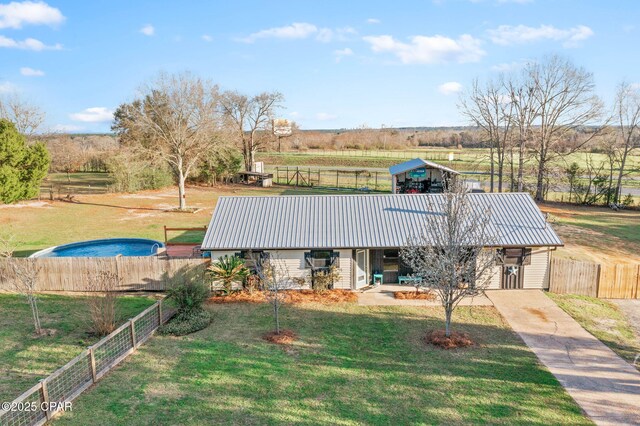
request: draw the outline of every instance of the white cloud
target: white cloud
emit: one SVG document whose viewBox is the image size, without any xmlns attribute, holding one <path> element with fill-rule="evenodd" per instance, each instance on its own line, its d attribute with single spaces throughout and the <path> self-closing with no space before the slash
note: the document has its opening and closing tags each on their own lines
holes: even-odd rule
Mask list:
<svg viewBox="0 0 640 426">
<path fill-rule="evenodd" d="M 367 21 L 368 24 L 378 24 L 382 22 L 379 19 L 375 18 L 368 18 Z"/>
<path fill-rule="evenodd" d="M 153 25 L 149 24 L 147 24 L 140 29 L 139 32 L 147 36 L 151 36 L 155 35 L 155 29 Z"/>
<path fill-rule="evenodd" d="M 42 42 L 36 39 L 30 38 L 20 41 L 16 40 L 0 35 L 0 48 L 13 48 L 18 49 L 38 51 L 47 50 L 58 50 L 62 49 L 62 45 L 58 43 L 54 45 L 46 45 Z"/>
<path fill-rule="evenodd" d="M 575 47 L 582 41 L 592 36 L 594 33 L 589 27 L 582 25 L 566 29 L 560 29 L 550 25 L 541 25 L 538 27 L 531 27 L 523 25 L 514 26 L 506 25 L 502 25 L 494 29 L 488 30 L 489 37 L 495 44 L 506 45 L 524 44 L 542 40 L 551 40 L 563 42 L 563 47 Z"/>
<path fill-rule="evenodd" d="M 630 89 L 632 90 L 636 90 L 640 91 L 640 83 L 631 83 L 629 86 Z"/>
<path fill-rule="evenodd" d="M 32 76 L 37 77 L 44 76 L 45 72 L 41 70 L 34 69 L 29 67 L 23 67 L 19 69 L 21 70 L 20 71 L 23 76 Z"/>
<path fill-rule="evenodd" d="M 447 82 L 442 84 L 438 86 L 438 91 L 443 94 L 445 95 L 449 95 L 457 93 L 461 91 L 462 91 L 463 87 L 459 82 L 451 81 L 453 82 Z"/>
<path fill-rule="evenodd" d="M 81 126 L 69 124 L 56 124 L 53 128 L 54 131 L 61 132 L 75 132 L 85 129 Z"/>
<path fill-rule="evenodd" d="M 511 62 L 509 63 L 502 63 L 495 65 L 494 64 L 491 68 L 492 71 L 503 72 L 510 72 L 521 68 L 525 63 L 526 62 Z"/>
<path fill-rule="evenodd" d="M 463 34 L 455 40 L 451 38 L 439 35 L 431 36 L 414 36 L 410 38 L 410 43 L 405 43 L 395 40 L 391 35 L 371 36 L 362 38 L 371 45 L 372 52 L 389 52 L 395 55 L 405 64 L 421 63 L 426 64 L 453 62 L 463 63 L 468 62 L 478 62 L 486 53 L 481 47 L 481 41 L 467 34 Z"/>
<path fill-rule="evenodd" d="M 309 23 L 293 23 L 293 24 L 286 26 L 270 28 L 256 32 L 238 40 L 247 43 L 252 43 L 259 39 L 271 38 L 282 39 L 304 39 L 318 32 L 318 28 L 314 25 Z"/>
<path fill-rule="evenodd" d="M 43 2 L 34 2 L 30 1 L 18 2 L 15 1 L 7 4 L 0 4 L 0 28 L 7 28 L 20 29 L 24 25 L 44 25 L 55 26 L 64 22 L 65 18 L 62 14 L 59 9 L 50 6 Z"/>
<path fill-rule="evenodd" d="M 13 84 L 9 82 L 1 82 L 0 85 L 0 94 L 13 93 L 17 91 L 17 87 Z"/>
<path fill-rule="evenodd" d="M 349 39 L 349 35 L 353 35 L 357 34 L 357 31 L 351 27 L 345 27 L 341 28 L 333 29 L 327 28 L 323 28 L 319 29 L 316 39 L 321 42 L 326 43 L 334 41 L 345 41 Z"/>
<path fill-rule="evenodd" d="M 335 58 L 336 62 L 340 62 L 341 59 L 347 56 L 352 56 L 354 53 L 352 49 L 348 48 L 343 48 L 345 49 L 341 49 L 333 51 Z"/>
<path fill-rule="evenodd" d="M 329 121 L 337 119 L 337 115 L 331 114 L 324 112 L 320 112 L 315 115 L 316 119 L 320 121 Z"/>
<path fill-rule="evenodd" d="M 104 107 L 91 107 L 93 108 L 88 108 L 83 111 L 78 113 L 74 113 L 70 114 L 70 118 L 75 121 L 95 123 L 93 122 L 105 122 L 113 120 L 113 111 L 110 110 Z"/>
<path fill-rule="evenodd" d="M 209 35 L 205 34 L 201 36 L 202 40 L 206 41 L 207 42 L 211 42 L 213 41 L 213 37 Z"/>
</svg>

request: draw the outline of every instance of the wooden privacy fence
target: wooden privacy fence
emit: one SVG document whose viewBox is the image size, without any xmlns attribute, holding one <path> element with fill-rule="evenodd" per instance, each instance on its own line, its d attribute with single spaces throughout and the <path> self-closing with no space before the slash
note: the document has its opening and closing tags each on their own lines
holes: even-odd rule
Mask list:
<svg viewBox="0 0 640 426">
<path fill-rule="evenodd" d="M 42 425 L 64 410 L 65 405 L 72 401 L 146 341 L 157 329 L 161 325 L 168 321 L 174 313 L 172 309 L 164 308 L 161 300 L 134 317 L 110 334 L 84 351 L 64 366 L 25 392 L 11 403 L 8 410 L 0 409 L 0 424 L 4 426 L 25 426 Z"/>
<path fill-rule="evenodd" d="M 604 265 L 574 260 L 553 258 L 551 263 L 550 284 L 550 291 L 559 294 L 567 293 L 602 298 L 640 299 L 640 264 L 624 264 Z"/>
<path fill-rule="evenodd" d="M 70 257 L 62 258 L 11 259 L 18 262 L 33 262 L 38 271 L 37 291 L 91 291 L 91 281 L 99 271 L 108 271 L 117 275 L 120 280 L 120 291 L 141 291 L 166 290 L 170 284 L 172 278 L 179 272 L 196 269 L 198 273 L 204 274 L 208 260 L 202 259 L 167 259 L 154 256 L 138 257 L 125 257 L 119 256 L 108 258 L 74 258 Z M 11 291 L 15 289 L 14 283 L 16 278 L 6 259 L 0 259 L 0 290 Z"/>
</svg>

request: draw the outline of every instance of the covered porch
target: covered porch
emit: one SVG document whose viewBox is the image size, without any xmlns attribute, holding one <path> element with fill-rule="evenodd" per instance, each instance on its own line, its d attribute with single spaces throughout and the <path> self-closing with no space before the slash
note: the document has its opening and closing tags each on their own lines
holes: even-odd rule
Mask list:
<svg viewBox="0 0 640 426">
<path fill-rule="evenodd" d="M 414 289 L 411 276 L 412 270 L 400 260 L 400 248 L 390 248 L 388 249 L 357 249 L 353 250 L 354 272 L 354 289 L 361 289 L 373 285 L 377 283 L 381 285 L 394 285 L 399 292 L 398 287 L 406 287 L 410 289 Z"/>
</svg>

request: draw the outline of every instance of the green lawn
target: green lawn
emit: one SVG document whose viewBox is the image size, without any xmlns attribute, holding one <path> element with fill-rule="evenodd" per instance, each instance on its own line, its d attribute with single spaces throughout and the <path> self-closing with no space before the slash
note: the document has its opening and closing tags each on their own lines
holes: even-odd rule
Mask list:
<svg viewBox="0 0 640 426">
<path fill-rule="evenodd" d="M 81 192 L 74 195 L 74 202 L 54 201 L 41 201 L 23 202 L 13 205 L 0 205 L 0 237 L 12 236 L 17 245 L 16 254 L 24 256 L 51 246 L 90 239 L 118 237 L 136 237 L 156 239 L 162 241 L 164 237 L 163 226 L 174 227 L 201 227 L 208 224 L 219 195 L 246 195 L 309 194 L 336 193 L 336 191 L 301 189 L 286 187 L 260 188 L 241 185 L 222 185 L 217 187 L 187 187 L 187 202 L 189 207 L 196 207 L 201 210 L 196 213 L 182 213 L 169 210 L 178 206 L 177 188 L 172 187 L 154 191 L 145 191 L 133 194 L 88 194 Z M 183 235 L 172 233 L 171 237 L 191 242 L 201 241 L 202 232 Z"/>
<path fill-rule="evenodd" d="M 270 305 L 258 305 L 216 305 L 210 307 L 215 321 L 206 329 L 187 337 L 155 337 L 97 385 L 74 402 L 73 412 L 66 413 L 55 423 L 60 425 L 111 424 L 145 425 L 152 424 L 341 424 L 527 424 L 591 424 L 557 381 L 508 327 L 493 308 L 459 308 L 455 317 L 457 329 L 471 332 L 480 346 L 463 350 L 446 351 L 425 346 L 421 340 L 426 330 L 442 326 L 440 309 L 305 304 L 283 308 L 283 324 L 299 334 L 299 341 L 287 349 L 265 342 L 260 336 L 271 328 Z"/>
<path fill-rule="evenodd" d="M 640 342 L 634 333 L 625 316 L 615 304 L 605 300 L 584 296 L 547 293 L 550 298 L 578 322 L 585 329 L 609 347 L 621 357 L 632 364 L 640 351 Z"/>
<path fill-rule="evenodd" d="M 55 336 L 34 337 L 31 311 L 24 297 L 18 295 L 0 294 L 0 401 L 11 401 L 63 365 L 99 339 L 88 334 L 90 327 L 86 299 L 81 297 L 41 295 L 39 299 L 39 308 L 42 327 L 55 330 Z M 122 321 L 132 317 L 152 304 L 153 300 L 141 297 L 121 297 L 119 305 L 119 316 Z"/>
</svg>

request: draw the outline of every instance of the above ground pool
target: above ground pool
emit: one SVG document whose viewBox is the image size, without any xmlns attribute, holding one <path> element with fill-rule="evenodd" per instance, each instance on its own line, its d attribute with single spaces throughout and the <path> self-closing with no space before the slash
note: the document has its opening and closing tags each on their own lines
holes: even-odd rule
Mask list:
<svg viewBox="0 0 640 426">
<path fill-rule="evenodd" d="M 113 257 L 118 255 L 127 256 L 149 256 L 157 254 L 158 250 L 165 246 L 161 242 L 149 239 L 133 238 L 114 238 L 110 239 L 91 240 L 67 244 L 49 248 L 39 251 L 31 255 L 31 257 Z"/>
</svg>

